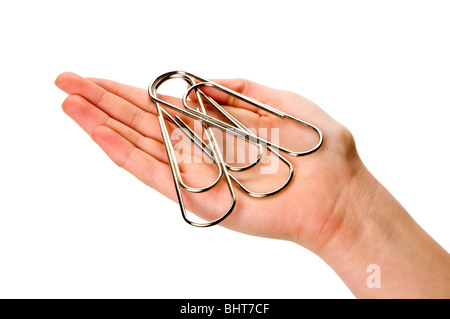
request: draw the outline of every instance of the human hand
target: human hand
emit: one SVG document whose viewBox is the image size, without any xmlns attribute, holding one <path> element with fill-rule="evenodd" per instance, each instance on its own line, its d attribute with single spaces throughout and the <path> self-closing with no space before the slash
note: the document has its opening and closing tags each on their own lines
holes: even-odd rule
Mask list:
<svg viewBox="0 0 450 319">
<path fill-rule="evenodd" d="M 245 233 L 260 236 L 284 239 L 299 243 L 316 252 L 333 237 L 339 223 L 332 220 L 343 220 L 346 193 L 353 176 L 361 164 L 356 152 L 353 139 L 349 131 L 313 103 L 294 93 L 273 89 L 245 80 L 215 80 L 220 84 L 256 100 L 318 126 L 322 130 L 325 140 L 323 146 L 316 152 L 308 156 L 300 157 L 284 156 L 294 165 L 294 178 L 287 188 L 278 194 L 265 198 L 252 198 L 235 186 L 237 202 L 235 210 L 221 225 Z M 70 95 L 63 103 L 63 110 L 80 125 L 117 165 L 124 168 L 146 184 L 172 199 L 176 199 L 172 178 L 157 119 L 155 105 L 150 101 L 146 90 L 103 79 L 86 79 L 72 73 L 63 73 L 56 80 L 56 85 Z M 284 120 L 214 90 L 210 90 L 209 94 L 229 112 L 245 125 L 256 130 L 279 128 L 279 144 L 293 150 L 306 150 L 316 143 L 317 137 L 313 131 L 289 120 Z M 223 182 L 212 190 L 201 194 L 183 194 L 187 209 L 206 219 L 225 210 L 230 200 Z M 254 169 L 234 174 L 250 189 L 258 188 L 262 190 L 274 189 L 273 185 L 281 185 L 286 177 L 286 169 L 281 163 L 278 174 L 255 174 Z M 180 167 L 185 181 L 189 185 L 199 183 L 199 173 L 206 180 L 213 178 L 215 173 L 213 169 L 208 171 L 198 165 L 181 163 Z M 179 100 L 172 98 L 173 103 L 179 104 Z M 193 122 L 183 118 L 188 124 Z"/>
<path fill-rule="evenodd" d="M 245 80 L 215 80 L 219 84 L 320 127 L 325 141 L 317 152 L 303 157 L 286 156 L 294 167 L 294 178 L 285 190 L 270 197 L 252 198 L 236 187 L 237 204 L 234 211 L 221 225 L 247 234 L 289 240 L 302 245 L 315 253 L 332 267 L 357 297 L 403 297 L 448 298 L 450 284 L 450 255 L 421 228 L 395 199 L 366 169 L 358 156 L 353 138 L 349 131 L 313 103 L 294 93 L 273 89 Z M 63 103 L 63 110 L 78 123 L 117 165 L 124 168 L 143 182 L 173 200 L 176 195 L 154 105 L 149 99 L 147 91 L 108 80 L 83 78 L 72 73 L 63 73 L 56 80 L 56 85 L 70 95 Z M 256 130 L 279 128 L 279 145 L 298 151 L 307 150 L 317 142 L 314 132 L 296 123 L 275 117 L 221 93 L 212 91 L 207 93 L 245 125 Z M 183 196 L 187 209 L 207 220 L 227 209 L 230 199 L 223 182 L 208 192 L 197 194 L 184 192 Z M 234 175 L 249 188 L 266 191 L 282 184 L 286 176 L 281 163 L 278 174 L 255 174 L 254 168 Z M 180 167 L 183 178 L 189 185 L 200 187 L 215 179 L 214 165 L 207 166 L 181 162 Z M 374 289 L 367 284 L 367 267 L 374 264 L 382 271 L 382 284 Z M 165 97 L 173 103 L 181 105 L 178 98 Z M 192 120 L 181 116 L 185 122 L 192 125 Z"/>
</svg>

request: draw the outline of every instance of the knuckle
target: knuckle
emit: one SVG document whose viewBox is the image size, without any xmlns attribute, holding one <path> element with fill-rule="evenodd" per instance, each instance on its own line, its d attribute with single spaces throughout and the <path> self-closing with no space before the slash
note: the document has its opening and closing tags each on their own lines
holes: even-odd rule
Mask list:
<svg viewBox="0 0 450 319">
<path fill-rule="evenodd" d="M 93 102 L 97 105 L 102 105 L 104 104 L 106 99 L 108 95 L 108 91 L 102 88 L 98 88 L 95 93 L 94 96 L 94 100 Z"/>
</svg>

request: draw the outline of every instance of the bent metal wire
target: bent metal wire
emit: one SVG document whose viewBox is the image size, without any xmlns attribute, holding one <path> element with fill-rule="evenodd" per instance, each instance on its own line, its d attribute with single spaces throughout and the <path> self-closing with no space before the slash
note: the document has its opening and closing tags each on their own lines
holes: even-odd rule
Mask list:
<svg viewBox="0 0 450 319">
<path fill-rule="evenodd" d="M 230 215 L 236 204 L 236 196 L 231 180 L 235 182 L 244 192 L 253 197 L 266 197 L 277 193 L 286 188 L 292 179 L 294 171 L 292 164 L 278 153 L 280 151 L 295 157 L 308 155 L 318 150 L 323 142 L 323 136 L 321 130 L 313 125 L 241 94 L 211 81 L 184 71 L 173 71 L 161 75 L 150 84 L 148 91 L 151 100 L 156 106 L 161 131 L 174 181 L 177 198 L 184 219 L 188 224 L 198 227 L 208 227 L 218 224 Z M 233 97 L 283 119 L 288 119 L 314 130 L 318 136 L 318 143 L 310 150 L 298 152 L 279 146 L 259 137 L 230 114 L 213 99 L 202 91 L 202 87 L 211 87 Z M 176 156 L 166 124 L 166 119 L 180 129 L 195 145 L 201 149 L 218 168 L 218 176 L 212 184 L 202 187 L 191 187 L 185 184 L 182 178 Z M 262 156 L 263 147 L 278 158 L 289 167 L 288 177 L 283 185 L 269 192 L 262 193 L 249 190 L 234 176 L 228 171 L 241 171 L 251 168 L 259 162 Z M 224 179 L 231 199 L 228 209 L 217 219 L 203 223 L 195 222 L 188 217 L 181 192 L 181 188 L 192 193 L 199 193 L 208 191 Z M 224 160 L 211 127 L 216 128 L 254 145 L 258 147 L 258 155 L 256 160 L 245 166 L 235 167 L 227 164 Z M 159 87 L 165 82 L 175 78 L 182 79 L 189 85 L 182 98 L 183 109 L 160 98 L 157 93 Z M 201 122 L 203 131 L 208 143 L 204 142 L 192 129 L 177 116 L 173 117 L 165 110 L 163 106 L 193 119 Z M 233 126 L 207 114 L 203 100 L 204 99 L 221 114 L 227 118 Z M 188 98 L 193 92 L 197 98 L 198 108 L 194 109 L 189 106 Z"/>
</svg>

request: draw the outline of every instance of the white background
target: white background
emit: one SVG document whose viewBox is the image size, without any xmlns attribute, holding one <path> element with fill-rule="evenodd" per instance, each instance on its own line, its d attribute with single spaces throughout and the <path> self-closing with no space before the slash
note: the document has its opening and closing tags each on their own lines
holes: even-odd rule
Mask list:
<svg viewBox="0 0 450 319">
<path fill-rule="evenodd" d="M 307 250 L 291 243 L 248 236 L 217 227 L 196 230 L 183 222 L 177 206 L 114 165 L 90 139 L 59 107 L 65 97 L 52 83 L 62 71 L 72 71 L 85 76 L 104 77 L 145 88 L 153 78 L 166 71 L 181 69 L 209 78 L 244 77 L 266 85 L 294 91 L 314 101 L 353 132 L 361 157 L 370 170 L 406 208 L 418 223 L 446 249 L 450 249 L 449 167 L 450 63 L 450 3 L 446 1 L 229 1 L 2 1 L 0 5 L 0 99 L 1 103 L 0 128 L 0 298 L 67 298 L 353 298 L 352 294 L 326 264 Z"/>
</svg>

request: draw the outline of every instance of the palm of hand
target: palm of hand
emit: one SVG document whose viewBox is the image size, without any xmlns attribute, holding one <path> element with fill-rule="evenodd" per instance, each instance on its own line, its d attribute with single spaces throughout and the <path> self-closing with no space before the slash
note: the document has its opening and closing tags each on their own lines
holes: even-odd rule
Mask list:
<svg viewBox="0 0 450 319">
<path fill-rule="evenodd" d="M 341 224 L 345 214 L 345 193 L 358 162 L 349 159 L 357 158 L 353 140 L 348 131 L 313 103 L 298 95 L 288 92 L 270 89 L 248 81 L 238 80 L 224 80 L 219 83 L 247 96 L 318 126 L 324 134 L 324 144 L 318 151 L 308 156 L 295 158 L 281 153 L 294 167 L 294 176 L 289 186 L 280 193 L 266 198 L 252 198 L 235 186 L 237 200 L 235 210 L 221 225 L 245 233 L 261 236 L 292 240 L 316 251 L 329 241 Z M 124 168 L 146 184 L 172 199 L 176 198 L 169 166 L 157 119 L 155 107 L 149 100 L 147 91 L 106 80 L 96 79 L 85 79 L 71 73 L 63 73 L 56 81 L 57 86 L 70 95 L 63 103 L 63 110 L 83 128 L 117 165 Z M 317 142 L 313 131 L 290 121 L 281 119 L 219 94 L 214 98 L 245 125 L 256 130 L 279 128 L 279 144 L 293 150 L 307 150 Z M 211 218 L 211 214 L 226 211 L 230 201 L 225 182 L 221 182 L 216 188 L 201 194 L 190 194 L 183 192 L 187 209 L 206 219 Z M 248 188 L 266 191 L 282 185 L 287 176 L 287 170 L 282 163 L 277 174 L 255 174 L 256 167 L 244 172 L 232 173 Z M 213 165 L 179 164 L 185 182 L 205 186 L 217 176 L 217 168 Z M 205 176 L 205 180 L 199 179 L 198 176 Z"/>
</svg>

